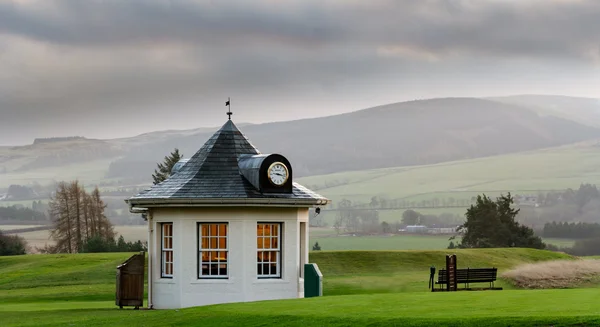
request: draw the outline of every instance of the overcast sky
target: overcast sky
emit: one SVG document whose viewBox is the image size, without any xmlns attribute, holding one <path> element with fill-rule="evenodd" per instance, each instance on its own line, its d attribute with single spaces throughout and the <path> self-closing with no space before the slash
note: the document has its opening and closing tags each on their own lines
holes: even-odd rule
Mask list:
<svg viewBox="0 0 600 327">
<path fill-rule="evenodd" d="M 294 1 L 256 0 L 239 1 L 145 0 L 38 0 L 0 1 L 0 144 L 28 144 L 36 137 L 76 135 L 99 138 L 128 136 L 150 131 L 221 125 L 226 118 L 225 100 L 231 96 L 235 122 L 262 122 L 328 115 L 399 101 L 448 96 L 482 96 L 516 94 L 557 94 L 600 98 L 600 1 L 596 0 L 367 0 L 302 0 Z"/>
</svg>

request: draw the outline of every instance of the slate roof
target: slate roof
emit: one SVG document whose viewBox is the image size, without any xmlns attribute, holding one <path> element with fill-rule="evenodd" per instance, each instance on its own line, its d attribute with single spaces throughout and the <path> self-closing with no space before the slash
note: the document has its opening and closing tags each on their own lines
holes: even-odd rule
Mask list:
<svg viewBox="0 0 600 327">
<path fill-rule="evenodd" d="M 249 182 L 241 175 L 238 163 L 239 156 L 246 154 L 255 155 L 260 153 L 239 130 L 232 121 L 228 120 L 177 172 L 164 181 L 145 190 L 125 201 L 132 205 L 138 205 L 142 206 L 151 204 L 156 205 L 201 203 L 202 204 L 264 204 L 305 205 L 324 205 L 331 201 L 294 182 L 292 194 L 262 194 Z"/>
</svg>

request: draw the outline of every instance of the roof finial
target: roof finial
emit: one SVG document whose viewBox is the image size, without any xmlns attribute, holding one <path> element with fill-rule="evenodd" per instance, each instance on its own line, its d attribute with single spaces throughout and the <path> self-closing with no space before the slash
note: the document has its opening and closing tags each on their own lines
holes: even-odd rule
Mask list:
<svg viewBox="0 0 600 327">
<path fill-rule="evenodd" d="M 230 109 L 230 99 L 228 96 L 228 100 L 227 100 L 225 105 L 228 106 L 228 110 L 227 115 L 229 116 L 229 120 L 231 120 L 231 115 L 233 114 Z"/>
</svg>

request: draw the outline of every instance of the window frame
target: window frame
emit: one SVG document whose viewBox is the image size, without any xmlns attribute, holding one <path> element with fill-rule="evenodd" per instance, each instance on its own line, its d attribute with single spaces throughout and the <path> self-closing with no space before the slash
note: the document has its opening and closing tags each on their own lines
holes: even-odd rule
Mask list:
<svg viewBox="0 0 600 327">
<path fill-rule="evenodd" d="M 256 253 L 257 257 L 256 262 L 256 273 L 257 279 L 283 279 L 283 246 L 282 246 L 284 226 L 283 222 L 272 222 L 258 221 L 256 225 L 257 229 L 259 225 L 274 225 L 278 227 L 277 237 L 277 248 L 271 248 L 267 249 L 263 248 L 258 248 L 258 245 L 256 247 Z M 259 261 L 259 252 L 274 252 L 277 254 L 276 258 L 276 274 L 259 274 L 258 269 L 258 264 L 264 264 L 266 261 Z M 275 237 L 271 236 L 259 235 L 258 236 L 258 232 L 255 237 L 258 244 L 258 239 L 260 237 L 264 239 L 266 237 L 270 239 Z M 273 263 L 268 261 L 265 263 Z"/>
<path fill-rule="evenodd" d="M 197 222 L 197 229 L 196 233 L 197 237 L 197 276 L 196 276 L 198 280 L 213 279 L 230 279 L 230 262 L 229 258 L 230 254 L 229 247 L 229 235 L 230 231 L 229 226 L 229 222 Z M 202 246 L 202 225 L 225 225 L 226 229 L 225 242 L 225 249 L 203 249 Z M 202 256 L 203 252 L 227 252 L 227 260 L 224 262 L 220 260 L 214 262 L 212 261 L 208 261 L 209 265 L 213 263 L 219 264 L 225 264 L 226 274 L 224 275 L 202 275 L 202 263 L 203 265 Z M 209 235 L 208 238 L 215 237 L 219 238 L 223 236 L 217 235 L 218 236 Z"/>
<path fill-rule="evenodd" d="M 174 240 L 173 231 L 173 222 L 160 222 L 161 231 L 160 235 L 161 239 L 161 278 L 165 278 L 172 279 L 174 275 L 174 259 L 173 238 Z M 171 238 L 171 248 L 165 248 L 165 238 Z M 171 235 L 165 237 L 165 226 L 170 225 L 170 229 Z M 166 264 L 171 263 L 171 274 L 166 274 Z M 171 253 L 171 262 L 166 261 L 166 255 L 167 251 Z"/>
</svg>

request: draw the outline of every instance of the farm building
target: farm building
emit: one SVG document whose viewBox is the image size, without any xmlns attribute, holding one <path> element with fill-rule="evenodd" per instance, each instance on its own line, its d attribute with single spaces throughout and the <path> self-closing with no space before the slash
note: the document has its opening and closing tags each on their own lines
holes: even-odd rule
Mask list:
<svg viewBox="0 0 600 327">
<path fill-rule="evenodd" d="M 126 200 L 132 212 L 143 214 L 148 223 L 148 306 L 156 309 L 188 307 L 221 303 L 294 298 L 303 297 L 303 265 L 308 262 L 308 234 L 309 208 L 329 204 L 330 200 L 294 182 L 292 165 L 284 156 L 277 154 L 261 154 L 229 119 L 191 158 L 176 165 L 168 179 Z"/>
</svg>

